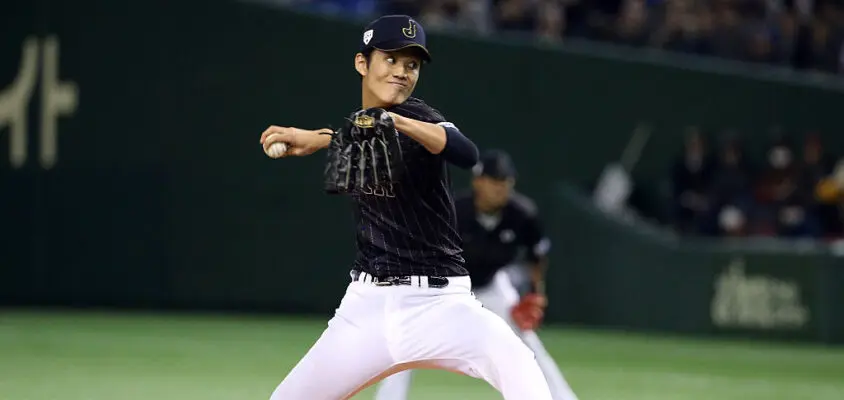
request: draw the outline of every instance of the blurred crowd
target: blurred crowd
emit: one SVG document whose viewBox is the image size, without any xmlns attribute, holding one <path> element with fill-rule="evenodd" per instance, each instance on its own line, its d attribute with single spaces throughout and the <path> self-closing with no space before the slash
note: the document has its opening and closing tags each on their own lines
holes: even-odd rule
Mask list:
<svg viewBox="0 0 844 400">
<path fill-rule="evenodd" d="M 539 40 L 563 41 L 569 38 L 583 38 L 640 47 L 659 48 L 678 52 L 712 56 L 749 62 L 789 66 L 803 70 L 844 74 L 844 0 L 263 0 L 290 3 L 322 12 L 344 13 L 361 17 L 387 13 L 399 13 L 413 15 L 430 29 L 468 31 L 484 34 L 499 32 L 516 32 L 533 35 Z"/>
<path fill-rule="evenodd" d="M 844 157 L 827 152 L 819 136 L 811 133 L 798 139 L 778 132 L 763 153 L 755 157 L 736 136 L 729 136 L 716 146 L 710 146 L 706 136 L 698 128 L 690 127 L 686 133 L 684 152 L 676 160 L 671 170 L 673 213 L 673 222 L 676 229 L 683 234 L 714 236 L 769 236 L 832 239 L 842 237 L 842 211 L 844 207 Z"/>
</svg>

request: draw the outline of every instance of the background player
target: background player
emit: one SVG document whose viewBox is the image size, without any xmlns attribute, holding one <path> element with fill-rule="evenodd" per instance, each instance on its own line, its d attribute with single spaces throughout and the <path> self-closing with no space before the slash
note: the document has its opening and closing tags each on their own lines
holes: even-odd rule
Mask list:
<svg viewBox="0 0 844 400">
<path fill-rule="evenodd" d="M 511 158 L 507 153 L 497 150 L 490 150 L 485 152 L 473 170 L 472 190 L 459 196 L 455 200 L 459 228 L 462 236 L 467 268 L 471 275 L 474 293 L 484 306 L 506 320 L 534 353 L 550 387 L 554 400 L 573 400 L 577 398 L 563 376 L 553 359 L 544 347 L 535 331 L 520 329 L 511 316 L 511 311 L 519 301 L 519 293 L 512 283 L 507 271 L 508 267 L 521 260 L 526 261 L 529 265 L 531 288 L 530 292 L 544 295 L 544 274 L 550 242 L 543 232 L 534 203 L 527 197 L 514 191 L 516 170 Z M 379 385 L 376 400 L 401 400 L 406 398 L 411 381 L 411 371 L 405 371 L 388 378 Z"/>
<path fill-rule="evenodd" d="M 344 130 L 334 133 L 327 129 L 311 130 L 271 126 L 260 137 L 267 154 L 274 143 L 286 143 L 288 155 L 304 156 L 329 147 L 326 187 L 345 187 L 350 175 L 337 165 L 356 165 L 367 176 L 383 163 L 356 162 L 337 149 L 339 145 L 361 146 L 360 135 L 349 134 L 354 126 L 382 126 L 385 118 L 396 125 L 375 136 L 399 139 L 405 171 L 389 195 L 366 187 L 353 187 L 358 255 L 352 266 L 350 285 L 323 334 L 275 390 L 270 400 L 333 400 L 350 398 L 364 388 L 396 372 L 411 368 L 432 368 L 453 371 L 486 380 L 509 400 L 551 400 L 549 389 L 532 353 L 503 320 L 485 308 L 471 295 L 471 280 L 464 266 L 447 163 L 468 169 L 477 163 L 477 147 L 451 123 L 424 102 L 411 96 L 424 61 L 430 60 L 423 28 L 408 16 L 386 16 L 371 23 L 364 30 L 354 64 L 361 77 L 362 110 L 354 114 Z M 363 153 L 352 152 L 362 161 Z"/>
</svg>

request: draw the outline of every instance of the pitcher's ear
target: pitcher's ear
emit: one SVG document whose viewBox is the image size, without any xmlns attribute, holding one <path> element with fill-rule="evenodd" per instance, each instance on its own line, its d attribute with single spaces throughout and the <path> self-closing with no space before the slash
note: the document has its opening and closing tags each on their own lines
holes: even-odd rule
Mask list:
<svg viewBox="0 0 844 400">
<path fill-rule="evenodd" d="M 354 65 L 355 63 L 355 68 L 359 74 L 363 77 L 367 76 L 370 58 L 362 53 L 356 53 L 355 58 Z"/>
</svg>

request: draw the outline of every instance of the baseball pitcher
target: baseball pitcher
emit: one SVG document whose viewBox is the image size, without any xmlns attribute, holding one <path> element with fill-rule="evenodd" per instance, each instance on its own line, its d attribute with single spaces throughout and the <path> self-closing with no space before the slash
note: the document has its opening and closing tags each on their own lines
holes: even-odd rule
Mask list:
<svg viewBox="0 0 844 400">
<path fill-rule="evenodd" d="M 477 164 L 477 147 L 451 122 L 419 98 L 410 97 L 425 66 L 431 59 L 422 25 L 406 15 L 381 16 L 363 30 L 353 64 L 361 79 L 361 108 L 349 115 L 341 129 L 309 130 L 271 125 L 260 137 L 264 150 L 270 157 L 305 156 L 326 148 L 325 189 L 329 194 L 349 196 L 355 209 L 357 254 L 351 265 L 349 287 L 321 336 L 272 393 L 271 400 L 346 400 L 365 388 L 394 373 L 409 369 L 428 368 L 446 370 L 486 380 L 509 400 L 551 400 L 549 388 L 532 352 L 503 320 L 481 305 L 471 292 L 471 279 L 465 267 L 451 187 L 448 164 L 467 169 Z"/>
</svg>

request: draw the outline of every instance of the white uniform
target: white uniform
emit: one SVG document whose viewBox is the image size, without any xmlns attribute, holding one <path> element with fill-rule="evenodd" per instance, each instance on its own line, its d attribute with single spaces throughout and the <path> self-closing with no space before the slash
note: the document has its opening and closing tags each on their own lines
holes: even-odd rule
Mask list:
<svg viewBox="0 0 844 400">
<path fill-rule="evenodd" d="M 365 273 L 350 283 L 338 309 L 320 338 L 275 390 L 270 400 L 331 400 L 346 399 L 391 374 L 410 368 L 440 369 L 460 373 L 487 381 L 508 400 L 552 400 L 551 394 L 532 352 L 524 344 L 503 319 L 483 307 L 470 291 L 470 277 L 450 277 L 448 286 L 441 288 L 428 287 L 426 277 L 411 277 L 411 285 L 379 286 Z"/>
<path fill-rule="evenodd" d="M 544 347 L 538 335 L 533 331 L 521 331 L 515 324 L 510 315 L 511 308 L 518 302 L 520 297 L 504 268 L 496 274 L 492 283 L 475 291 L 475 295 L 485 308 L 496 314 L 508 324 L 509 328 L 518 334 L 524 342 L 533 352 L 550 388 L 553 400 L 576 400 L 577 398 L 553 359 Z M 403 400 L 407 398 L 407 394 L 411 383 L 412 371 L 408 370 L 394 375 L 383 381 L 377 388 L 376 400 Z"/>
</svg>

